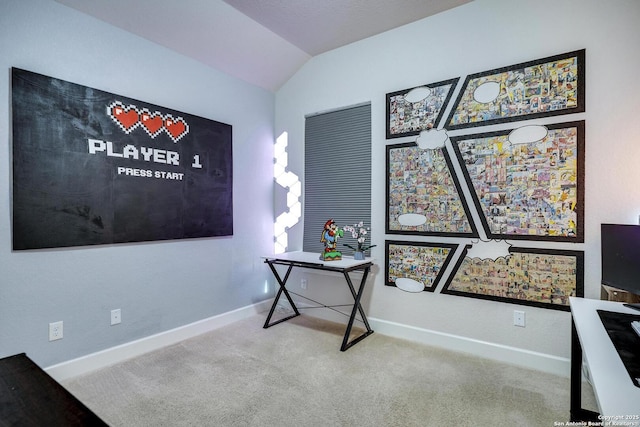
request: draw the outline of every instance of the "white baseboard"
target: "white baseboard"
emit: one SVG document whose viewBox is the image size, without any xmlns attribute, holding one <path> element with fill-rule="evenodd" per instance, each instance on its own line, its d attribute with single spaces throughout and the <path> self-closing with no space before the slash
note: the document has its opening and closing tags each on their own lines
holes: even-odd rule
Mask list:
<svg viewBox="0 0 640 427">
<path fill-rule="evenodd" d="M 77 358 L 45 368 L 46 372 L 59 382 L 106 367 L 149 352 L 162 348 L 216 329 L 263 312 L 269 309 L 273 300 L 267 300 L 262 302 L 254 304 L 173 329 Z"/>
<path fill-rule="evenodd" d="M 44 369 L 58 381 L 64 381 L 126 360 L 185 340 L 266 311 L 270 308 L 273 300 L 268 300 L 241 308 L 167 331 L 54 365 Z M 450 350 L 566 377 L 570 377 L 570 359 L 503 345 L 492 343 L 369 317 L 370 326 L 377 333 Z M 306 311 L 306 314 L 332 321 L 345 322 L 346 317 L 327 309 Z M 299 307 L 305 307 L 304 303 L 297 302 Z"/>
<path fill-rule="evenodd" d="M 369 323 L 374 332 L 423 344 L 442 348 L 471 355 L 553 374 L 570 378 L 570 359 L 499 344 L 473 339 L 466 337 L 435 331 L 375 318 L 368 317 Z M 328 309 L 305 310 L 305 314 L 331 321 L 346 323 L 348 318 Z M 306 302 L 295 301 L 300 309 L 309 306 Z"/>
<path fill-rule="evenodd" d="M 545 372 L 565 377 L 570 377 L 570 359 L 499 344 L 473 339 L 465 337 L 411 326 L 369 317 L 368 319 L 371 327 L 375 332 L 395 337 L 472 355 L 526 368 Z"/>
</svg>

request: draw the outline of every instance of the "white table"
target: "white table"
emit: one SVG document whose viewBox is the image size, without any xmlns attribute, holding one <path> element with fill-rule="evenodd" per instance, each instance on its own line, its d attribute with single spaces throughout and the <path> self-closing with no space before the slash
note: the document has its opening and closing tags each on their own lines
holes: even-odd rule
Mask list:
<svg viewBox="0 0 640 427">
<path fill-rule="evenodd" d="M 267 256 L 263 257 L 274 275 L 280 286 L 264 325 L 267 328 L 295 317 L 300 314 L 286 287 L 286 283 L 293 267 L 312 269 L 342 273 L 354 299 L 354 303 L 349 319 L 340 351 L 345 351 L 353 345 L 373 333 L 360 302 L 365 286 L 368 274 L 373 263 L 371 257 L 364 260 L 356 260 L 351 257 L 345 257 L 341 260 L 331 261 L 321 261 L 319 253 L 305 252 L 299 251 Z M 294 311 L 293 315 L 271 322 L 272 315 L 282 294 L 284 294 Z M 352 327 L 357 313 L 361 314 L 360 319 L 366 328 L 364 333 L 349 341 Z M 354 271 L 362 271 L 363 275 L 357 292 L 348 273 Z M 279 274 L 274 265 L 283 265 L 288 267 L 283 279 Z M 322 305 L 322 307 L 330 308 L 334 306 Z"/>
<path fill-rule="evenodd" d="M 640 388 L 635 386 L 609 336 L 596 310 L 640 315 L 640 311 L 625 307 L 623 303 L 571 297 L 570 302 L 572 318 L 571 377 L 571 421 L 583 421 L 592 420 L 599 421 L 617 418 L 618 422 L 631 423 L 622 425 L 640 426 Z M 591 383 L 595 394 L 600 414 L 582 409 L 581 396 L 582 359 L 583 355 L 590 372 Z"/>
</svg>

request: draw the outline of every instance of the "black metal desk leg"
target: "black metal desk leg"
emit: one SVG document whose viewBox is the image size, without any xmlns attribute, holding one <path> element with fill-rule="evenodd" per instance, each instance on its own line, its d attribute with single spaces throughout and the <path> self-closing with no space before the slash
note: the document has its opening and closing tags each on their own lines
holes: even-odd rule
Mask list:
<svg viewBox="0 0 640 427">
<path fill-rule="evenodd" d="M 363 309 L 362 309 L 360 301 L 364 290 L 366 281 L 370 268 L 371 267 L 366 267 L 363 274 L 357 294 L 356 293 L 351 280 L 347 272 L 343 273 L 355 301 L 344 336 L 341 351 L 346 351 L 346 350 L 374 332 L 370 327 Z M 363 322 L 367 330 L 362 334 L 349 342 L 349 338 L 355 318 L 357 312 L 359 312 Z"/>
<path fill-rule="evenodd" d="M 300 314 L 296 306 L 285 287 L 291 271 L 293 267 L 292 265 L 289 266 L 284 278 L 285 279 L 281 279 L 277 271 L 272 263 L 267 260 L 266 262 L 269 266 L 273 273 L 280 287 L 276 295 L 273 303 L 263 328 L 267 328 L 290 319 L 299 315 Z M 270 321 L 275 310 L 277 306 L 279 299 L 283 292 L 290 304 L 293 309 L 295 314 L 292 315 L 279 320 L 272 323 Z"/>
</svg>

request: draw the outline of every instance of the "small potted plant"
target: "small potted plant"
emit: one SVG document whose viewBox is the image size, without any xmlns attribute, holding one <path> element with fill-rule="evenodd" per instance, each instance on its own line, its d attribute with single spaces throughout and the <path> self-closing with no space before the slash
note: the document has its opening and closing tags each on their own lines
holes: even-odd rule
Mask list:
<svg viewBox="0 0 640 427">
<path fill-rule="evenodd" d="M 358 223 L 353 225 L 348 225 L 343 227 L 344 232 L 351 233 L 351 235 L 357 242 L 357 247 L 352 246 L 348 244 L 343 244 L 347 247 L 354 250 L 354 259 L 359 260 L 365 260 L 364 252 L 376 246 L 377 245 L 365 245 L 366 239 L 371 227 L 365 227 L 363 220 Z"/>
</svg>

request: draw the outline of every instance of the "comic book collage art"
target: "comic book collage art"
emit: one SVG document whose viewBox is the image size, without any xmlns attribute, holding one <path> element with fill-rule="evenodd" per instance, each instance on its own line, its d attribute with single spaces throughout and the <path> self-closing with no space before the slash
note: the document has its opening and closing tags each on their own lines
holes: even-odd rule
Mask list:
<svg viewBox="0 0 640 427">
<path fill-rule="evenodd" d="M 406 144 L 389 149 L 389 211 L 387 228 L 395 232 L 407 233 L 437 232 L 446 235 L 474 235 L 474 231 L 469 220 L 468 209 L 460 195 L 460 187 L 451 172 L 450 162 L 443 149 L 423 150 L 414 144 Z"/>
<path fill-rule="evenodd" d="M 457 246 L 453 245 L 394 241 L 386 241 L 386 248 L 389 261 L 386 265 L 386 276 L 388 285 L 393 285 L 410 292 L 428 290 L 434 290 L 439 280 L 451 259 Z"/>
<path fill-rule="evenodd" d="M 431 84 L 413 92 L 409 95 L 406 91 L 400 91 L 387 95 L 388 99 L 387 105 L 389 110 L 387 125 L 387 138 L 410 135 L 416 135 L 425 130 L 432 129 L 440 120 L 444 111 L 443 107 L 449 102 L 458 78 L 447 81 Z"/>
<path fill-rule="evenodd" d="M 569 311 L 569 296 L 583 296 L 583 251 L 554 248 L 555 243 L 584 243 L 584 121 L 550 122 L 546 118 L 567 114 L 576 114 L 585 112 L 585 49 L 470 75 L 458 86 L 459 78 L 386 94 L 387 139 L 417 136 L 413 141 L 386 145 L 386 234 L 429 236 L 429 241 L 386 241 L 385 283 L 408 292 L 437 291 L 448 294 L 522 304 Z M 547 242 L 538 248 L 514 246 L 514 241 Z M 433 237 L 460 237 L 459 243 L 434 242 Z M 447 277 L 443 274 L 449 265 L 453 265 Z M 449 103 L 458 88 L 456 101 Z M 443 120 L 446 110 L 450 115 Z"/>
</svg>

